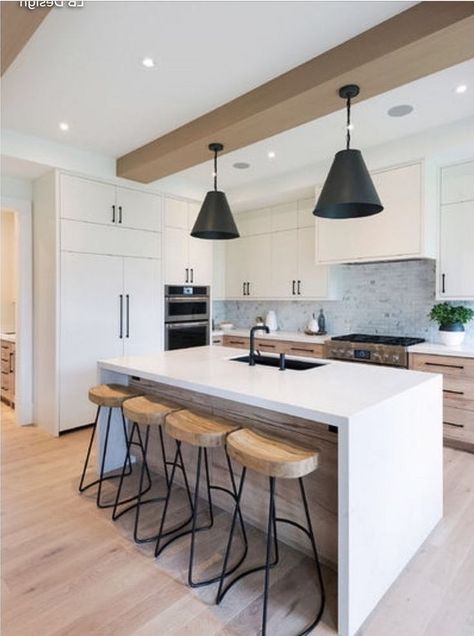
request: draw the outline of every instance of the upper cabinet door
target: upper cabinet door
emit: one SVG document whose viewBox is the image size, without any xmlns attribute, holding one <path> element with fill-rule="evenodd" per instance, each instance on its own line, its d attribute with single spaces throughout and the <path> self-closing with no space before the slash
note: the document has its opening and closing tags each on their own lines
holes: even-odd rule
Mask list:
<svg viewBox="0 0 474 636">
<path fill-rule="evenodd" d="M 240 257 L 244 259 L 246 263 L 245 270 L 247 275 L 246 280 L 250 283 L 247 287 L 247 296 L 262 298 L 271 297 L 272 256 L 272 235 L 270 234 L 252 236 L 246 237 L 247 244 L 244 254 Z"/>
<path fill-rule="evenodd" d="M 332 294 L 329 288 L 329 270 L 328 266 L 321 265 L 317 266 L 314 262 L 315 246 L 315 238 L 314 227 L 303 227 L 298 230 L 297 250 L 298 260 L 298 272 L 297 293 L 299 297 L 321 299 L 330 297 Z"/>
<path fill-rule="evenodd" d="M 160 232 L 162 228 L 162 198 L 158 195 L 126 188 L 119 187 L 116 194 L 117 214 L 117 224 L 129 228 L 146 230 Z"/>
<path fill-rule="evenodd" d="M 124 258 L 124 281 L 123 285 L 124 297 L 124 314 L 123 318 L 124 332 L 124 355 L 141 355 L 157 353 L 162 350 L 163 335 L 162 308 L 163 288 L 161 274 L 161 261 L 153 259 L 137 258 Z"/>
<path fill-rule="evenodd" d="M 188 202 L 170 197 L 165 197 L 164 204 L 165 207 L 164 216 L 165 227 L 172 227 L 187 230 L 189 226 L 188 211 Z"/>
<path fill-rule="evenodd" d="M 200 239 L 189 237 L 189 256 L 190 280 L 191 284 L 200 285 L 211 285 L 213 276 L 213 240 Z"/>
<path fill-rule="evenodd" d="M 225 272 L 225 288 L 226 298 L 233 299 L 246 298 L 246 284 L 248 280 L 248 245 L 251 237 L 241 237 L 237 239 L 226 241 L 226 246 L 225 251 L 226 255 Z"/>
<path fill-rule="evenodd" d="M 61 217 L 71 219 L 96 223 L 111 225 L 117 222 L 118 216 L 115 187 L 111 185 L 67 175 L 61 175 L 60 184 Z"/>
<path fill-rule="evenodd" d="M 164 235 L 164 255 L 165 269 L 164 276 L 166 284 L 177 285 L 190 284 L 189 247 L 188 230 L 174 227 L 166 227 Z"/>
<path fill-rule="evenodd" d="M 413 164 L 373 174 L 373 180 L 384 208 L 381 213 L 364 218 L 339 220 L 327 219 L 318 219 L 316 223 L 316 262 L 322 264 L 352 262 L 394 258 L 423 256 L 422 168 L 420 164 Z"/>
<path fill-rule="evenodd" d="M 297 237 L 297 229 L 271 233 L 271 284 L 269 292 L 272 297 L 279 298 L 297 297 L 297 280 L 298 276 L 297 267 L 298 250 Z M 313 254 L 313 263 L 314 261 L 314 252 Z"/>
<path fill-rule="evenodd" d="M 474 161 L 470 161 L 459 164 L 442 168 L 441 185 L 441 204 L 447 204 L 470 200 L 474 200 Z"/>
<path fill-rule="evenodd" d="M 474 200 L 441 206 L 440 246 L 439 279 L 439 294 L 441 298 L 452 299 L 474 299 Z"/>
</svg>

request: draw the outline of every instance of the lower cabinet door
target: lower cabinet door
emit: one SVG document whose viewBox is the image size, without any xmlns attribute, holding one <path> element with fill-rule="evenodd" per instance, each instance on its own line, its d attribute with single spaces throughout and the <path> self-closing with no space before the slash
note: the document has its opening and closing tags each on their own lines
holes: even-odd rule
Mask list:
<svg viewBox="0 0 474 636">
<path fill-rule="evenodd" d="M 163 288 L 161 272 L 161 261 L 153 259 L 124 258 L 124 355 L 137 355 L 157 353 L 162 350 L 163 334 L 162 307 L 163 301 Z"/>
<path fill-rule="evenodd" d="M 117 357 L 123 353 L 123 322 L 120 311 L 123 292 L 123 257 L 61 252 L 59 375 L 59 430 L 63 431 L 81 426 L 94 421 L 95 407 L 88 399 L 88 388 L 97 383 L 97 363 L 98 359 Z"/>
</svg>

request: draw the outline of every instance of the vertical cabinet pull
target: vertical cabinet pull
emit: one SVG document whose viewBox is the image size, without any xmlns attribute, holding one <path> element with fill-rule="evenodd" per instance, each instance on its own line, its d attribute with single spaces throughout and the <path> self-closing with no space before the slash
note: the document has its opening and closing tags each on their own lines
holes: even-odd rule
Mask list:
<svg viewBox="0 0 474 636">
<path fill-rule="evenodd" d="M 126 294 L 126 338 L 130 338 L 130 299 L 129 294 Z"/>
<path fill-rule="evenodd" d="M 300 295 L 301 295 L 301 280 L 298 280 L 297 283 L 297 294 Z"/>
<path fill-rule="evenodd" d="M 186 274 L 185 275 L 185 283 L 188 283 L 189 282 L 188 277 L 189 279 L 189 270 L 187 267 L 185 270 Z"/>
<path fill-rule="evenodd" d="M 122 206 L 118 206 L 118 210 L 119 214 L 118 223 L 121 224 L 122 224 Z"/>
<path fill-rule="evenodd" d="M 193 283 L 194 281 L 194 270 L 192 267 L 190 270 L 190 282 Z"/>
<path fill-rule="evenodd" d="M 10 373 L 12 373 L 14 372 L 13 361 L 13 356 L 14 356 L 13 352 L 10 352 L 9 355 L 9 369 Z"/>
<path fill-rule="evenodd" d="M 123 337 L 123 294 L 120 294 L 119 297 L 119 338 L 122 339 Z"/>
<path fill-rule="evenodd" d="M 445 293 L 445 280 L 446 276 L 443 272 L 441 279 L 442 279 L 441 292 L 444 293 Z"/>
<path fill-rule="evenodd" d="M 242 288 L 243 296 L 247 295 L 246 294 L 246 284 L 244 281 L 242 284 Z"/>
<path fill-rule="evenodd" d="M 112 205 L 112 223 L 115 223 L 116 221 L 116 206 L 114 205 Z"/>
<path fill-rule="evenodd" d="M 250 282 L 247 282 L 247 296 L 251 295 L 250 294 Z"/>
</svg>

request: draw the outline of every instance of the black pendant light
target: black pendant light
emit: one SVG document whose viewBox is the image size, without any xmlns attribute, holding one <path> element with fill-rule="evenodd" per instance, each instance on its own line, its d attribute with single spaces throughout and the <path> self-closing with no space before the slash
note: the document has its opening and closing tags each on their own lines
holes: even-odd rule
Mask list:
<svg viewBox="0 0 474 636">
<path fill-rule="evenodd" d="M 239 238 L 239 234 L 228 203 L 225 193 L 221 191 L 217 190 L 217 153 L 223 150 L 223 145 L 219 143 L 212 143 L 208 146 L 210 151 L 214 152 L 214 190 L 207 193 L 191 233 L 191 236 L 203 239 L 212 239 L 223 240 Z"/>
<path fill-rule="evenodd" d="M 342 219 L 366 217 L 381 212 L 383 208 L 360 151 L 350 148 L 350 137 L 351 123 L 350 118 L 351 100 L 359 94 L 359 85 L 346 85 L 339 90 L 339 96 L 347 101 L 347 134 L 346 149 L 341 151 L 337 152 L 316 205 L 313 214 L 319 217 L 331 219 Z"/>
</svg>

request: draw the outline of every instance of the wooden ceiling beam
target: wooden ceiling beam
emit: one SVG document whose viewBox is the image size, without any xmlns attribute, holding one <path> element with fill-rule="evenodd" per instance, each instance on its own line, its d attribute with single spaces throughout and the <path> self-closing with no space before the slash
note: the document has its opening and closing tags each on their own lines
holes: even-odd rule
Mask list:
<svg viewBox="0 0 474 636">
<path fill-rule="evenodd" d="M 52 7 L 36 7 L 31 10 L 15 1 L 7 1 L 3 0 L 0 5 L 1 17 L 1 77 L 6 71 L 15 59 L 48 14 Z"/>
<path fill-rule="evenodd" d="M 474 2 L 422 2 L 336 47 L 212 111 L 119 158 L 117 162 L 117 176 L 147 183 L 196 165 L 209 159 L 208 143 L 215 141 L 223 143 L 227 152 L 233 151 L 308 122 L 342 108 L 338 90 L 343 84 L 354 83 L 361 85 L 361 100 L 366 99 L 474 57 Z"/>
</svg>

